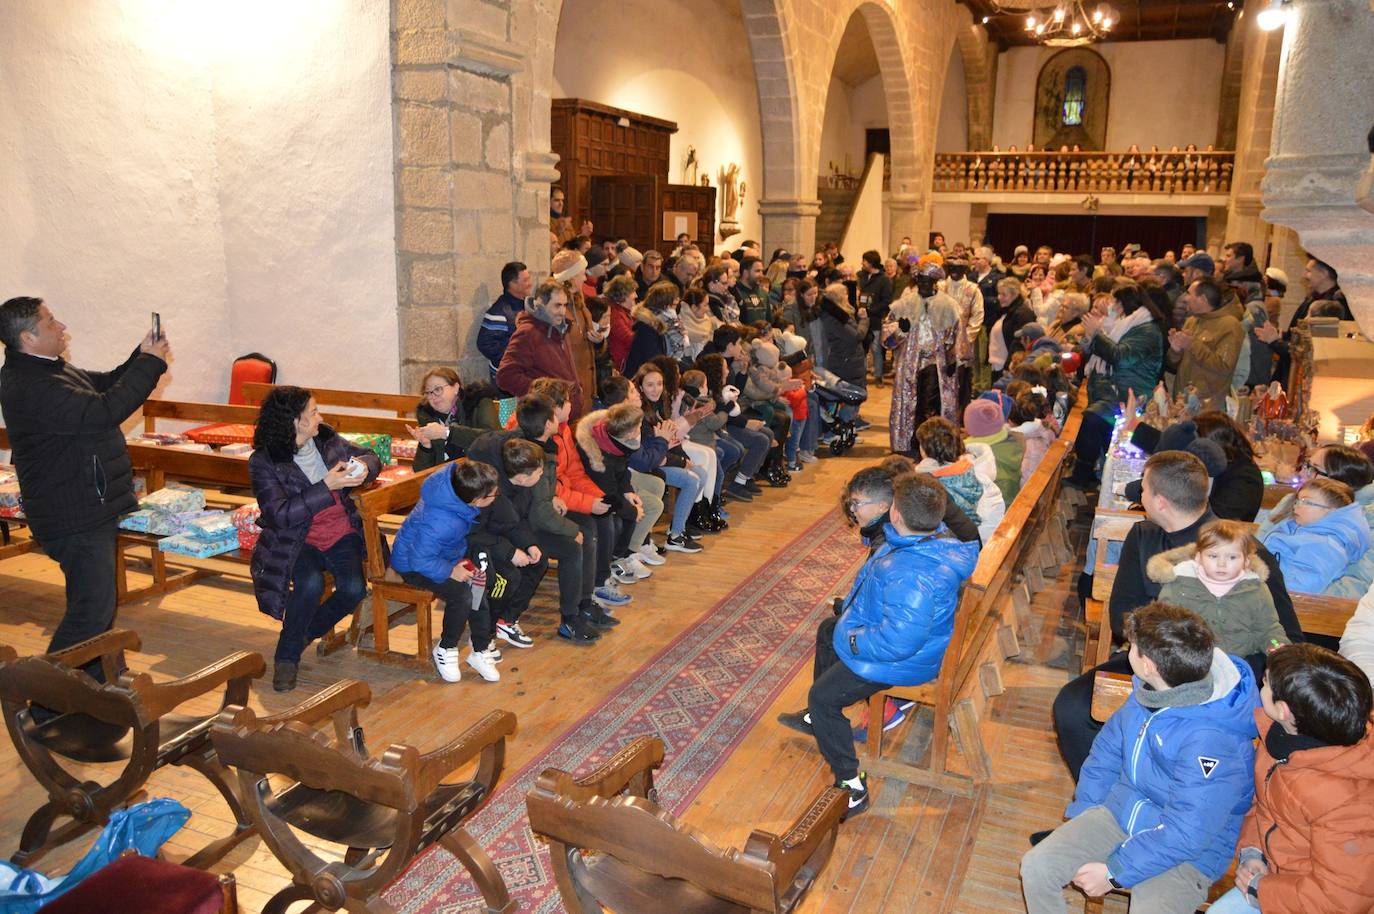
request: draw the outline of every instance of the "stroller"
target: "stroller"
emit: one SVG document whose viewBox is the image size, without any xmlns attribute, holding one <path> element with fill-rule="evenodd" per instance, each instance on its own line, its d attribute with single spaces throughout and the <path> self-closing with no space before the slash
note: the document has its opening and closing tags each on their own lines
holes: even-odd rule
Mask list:
<svg viewBox="0 0 1374 914">
<path fill-rule="evenodd" d="M 867 400 L 866 389 L 845 381 L 826 369 L 817 366 L 813 368 L 814 386 L 821 408 L 820 421 L 823 427 L 821 435 L 822 440 L 828 440 L 830 451 L 833 456 L 841 456 L 853 447 L 857 439 L 856 423 L 853 418 L 843 418 L 842 412 L 846 406 L 856 407 Z"/>
</svg>

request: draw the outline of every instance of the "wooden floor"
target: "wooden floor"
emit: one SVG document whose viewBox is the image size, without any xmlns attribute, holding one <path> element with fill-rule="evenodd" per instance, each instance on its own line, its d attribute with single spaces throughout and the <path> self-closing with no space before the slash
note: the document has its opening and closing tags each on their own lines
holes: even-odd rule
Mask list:
<svg viewBox="0 0 1374 914">
<path fill-rule="evenodd" d="M 362 720 L 372 747 L 406 741 L 426 750 L 442 744 L 490 709 L 505 708 L 519 716 L 519 732 L 508 748 L 507 771 L 517 770 L 575 719 L 612 693 L 627 677 L 836 502 L 841 486 L 853 471 L 886 455 L 887 390 L 875 390 L 862 412 L 874 425 L 853 453 L 809 466 L 787 489 L 732 508 L 732 530 L 707 539 L 707 550 L 696 556 L 675 555 L 650 579 L 627 589 L 636 599 L 619 614 L 626 622 L 594 648 L 577 648 L 552 636 L 557 619 L 555 589 L 546 581 L 527 620 L 537 646 L 529 651 L 506 650 L 501 683 L 485 684 L 472 675 L 452 686 L 341 652 L 320 660 L 307 652 L 296 693 L 275 695 L 266 681 L 254 685 L 253 706 L 276 712 L 341 677 L 365 679 L 374 697 Z M 800 910 L 807 912 L 973 912 L 1023 911 L 1017 869 L 1029 832 L 1058 823 L 1072 788 L 1053 743 L 1049 720 L 1051 698 L 1067 677 L 1075 641 L 1072 569 L 1067 568 L 1034 599 L 1032 628 L 1023 634 L 1023 656 L 1005 671 L 1006 693 L 992 702 L 988 731 L 995 781 L 972 799 L 957 799 L 928 789 L 876 781 L 874 810 L 844 826 L 832 862 Z M 684 815 L 723 843 L 741 847 L 752 827 L 783 828 L 828 779 L 813 744 L 774 722 L 777 713 L 803 707 L 811 673 L 805 667 Z M 237 648 L 272 654 L 278 627 L 256 610 L 247 581 L 220 579 L 121 610 L 119 625 L 140 632 L 145 652 L 130 657 L 132 667 L 169 678 L 184 675 Z M 0 640 L 24 653 L 42 652 L 62 609 L 62 589 L 57 567 L 42 556 L 25 555 L 0 563 Z M 208 783 L 192 772 L 170 768 L 154 776 L 149 793 L 175 797 L 193 810 L 192 820 L 167 846 L 174 856 L 228 831 L 226 808 Z M 0 855 L 14 852 L 22 823 L 44 797 L 7 742 L 0 746 Z M 255 914 L 288 878 L 259 840 L 251 838 L 219 867 L 237 873 L 241 910 Z M 84 848 L 78 844 L 45 857 L 43 868 L 62 873 Z M 906 746 L 919 746 L 930 730 L 929 718 L 917 718 Z"/>
</svg>

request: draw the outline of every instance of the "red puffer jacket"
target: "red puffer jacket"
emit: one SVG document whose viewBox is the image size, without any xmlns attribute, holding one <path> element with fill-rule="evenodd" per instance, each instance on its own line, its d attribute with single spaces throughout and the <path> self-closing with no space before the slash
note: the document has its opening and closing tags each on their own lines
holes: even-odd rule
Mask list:
<svg viewBox="0 0 1374 914">
<path fill-rule="evenodd" d="M 557 496 L 563 500 L 569 511 L 581 514 L 592 514 L 592 504 L 605 494 L 591 479 L 579 454 L 572 427 L 567 423 L 562 423 L 553 439 L 557 445 Z"/>
</svg>

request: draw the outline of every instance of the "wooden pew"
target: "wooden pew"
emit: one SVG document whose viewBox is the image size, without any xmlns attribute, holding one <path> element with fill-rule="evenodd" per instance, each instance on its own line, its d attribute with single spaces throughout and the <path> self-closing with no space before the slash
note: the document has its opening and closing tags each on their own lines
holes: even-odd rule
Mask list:
<svg viewBox="0 0 1374 914">
<path fill-rule="evenodd" d="M 145 432 L 155 432 L 158 420 L 172 420 L 204 424 L 221 423 L 255 425 L 259 414 L 258 407 L 234 405 L 163 400 L 149 400 L 144 403 L 143 412 Z M 410 437 L 407 426 L 413 426 L 413 420 L 322 411 L 323 422 L 338 432 L 387 434 L 396 439 L 406 440 Z"/>
<path fill-rule="evenodd" d="M 1108 606 L 1117 568 L 1108 558 L 1109 548 L 1113 543 L 1121 543 L 1133 525 L 1146 517 L 1143 512 L 1117 511 L 1110 509 L 1099 509 L 1094 516 L 1093 534 L 1097 539 L 1097 547 L 1094 559 L 1092 594 L 1085 602 L 1085 624 L 1086 632 L 1082 664 L 1084 672 L 1105 662 L 1110 655 L 1113 643 Z"/>
<path fill-rule="evenodd" d="M 310 387 L 311 392 L 321 408 L 326 406 L 394 412 L 397 418 L 413 420 L 416 408 L 421 399 L 419 395 L 382 393 Z M 279 385 L 256 382 L 245 382 L 242 386 L 243 398 L 254 408 L 260 405 L 269 392 Z"/>
<path fill-rule="evenodd" d="M 1058 503 L 1063 476 L 1077 426 L 1076 421 L 1052 444 L 1038 468 L 1018 494 L 989 542 L 984 544 L 973 573 L 962 589 L 950 644 L 936 680 L 918 687 L 898 687 L 872 696 L 869 701 L 869 729 L 863 765 L 876 775 L 929 786 L 962 796 L 971 796 L 979 784 L 990 778 L 990 761 L 979 726 L 988 699 L 1004 692 L 1000 668 L 1005 658 L 1019 653 L 1018 616 L 1029 610 L 1029 588 L 1042 587 L 1045 565 L 1069 561 L 1067 547 L 1060 553 L 1067 516 Z M 932 706 L 934 723 L 928 761 L 923 766 L 882 757 L 884 701 L 887 695 Z M 969 774 L 949 769 L 948 745 L 951 731 Z"/>
</svg>

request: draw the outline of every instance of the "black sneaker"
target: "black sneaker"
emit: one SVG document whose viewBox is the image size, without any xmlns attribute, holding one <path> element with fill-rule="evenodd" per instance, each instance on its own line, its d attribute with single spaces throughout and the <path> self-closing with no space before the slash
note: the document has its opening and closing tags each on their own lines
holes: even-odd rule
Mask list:
<svg viewBox="0 0 1374 914">
<path fill-rule="evenodd" d="M 701 552 L 703 547 L 690 535 L 685 533 L 676 535 L 669 534 L 666 540 L 666 548 L 670 551 L 686 553 L 696 553 Z"/>
<path fill-rule="evenodd" d="M 853 424 L 856 432 L 861 432 L 872 428 L 872 424 L 866 420 L 860 419 L 856 419 Z"/>
<path fill-rule="evenodd" d="M 755 496 L 763 495 L 763 490 L 754 479 L 751 479 L 744 484 L 744 488 Z"/>
<path fill-rule="evenodd" d="M 607 630 L 619 625 L 620 621 L 606 612 L 599 604 L 593 603 L 591 608 L 582 612 L 581 618 L 586 620 L 589 624 L 597 629 Z"/>
<path fill-rule="evenodd" d="M 777 716 L 777 721 L 788 728 L 812 737 L 814 733 L 808 709 L 804 709 L 800 711 L 783 713 Z"/>
<path fill-rule="evenodd" d="M 276 692 L 288 692 L 294 690 L 297 685 L 298 664 L 286 662 L 276 662 L 274 666 L 273 679 L 273 687 Z"/>
<path fill-rule="evenodd" d="M 866 811 L 869 807 L 870 797 L 867 785 L 867 777 L 866 772 L 860 772 L 858 776 L 862 785 L 857 789 L 841 782 L 834 785 L 838 789 L 846 790 L 849 794 L 848 807 L 846 812 L 842 819 L 846 820 L 854 817 Z"/>
<path fill-rule="evenodd" d="M 565 619 L 560 625 L 557 631 L 557 636 L 580 646 L 588 646 L 600 639 L 600 633 L 583 617 L 581 616 L 571 621 Z"/>
<path fill-rule="evenodd" d="M 1035 847 L 1051 834 L 1052 834 L 1052 830 L 1045 830 L 1032 833 L 1029 837 L 1029 843 L 1031 847 Z"/>
<path fill-rule="evenodd" d="M 496 636 L 516 647 L 523 648 L 533 647 L 534 641 L 524 633 L 518 622 L 508 622 L 498 619 L 495 624 Z"/>
<path fill-rule="evenodd" d="M 724 489 L 724 494 L 728 497 L 737 501 L 744 502 L 751 502 L 754 498 L 754 493 L 744 485 L 734 482 L 730 482 Z"/>
</svg>

